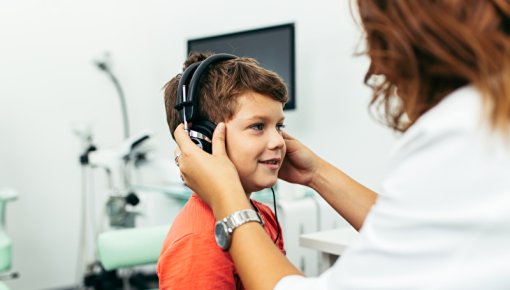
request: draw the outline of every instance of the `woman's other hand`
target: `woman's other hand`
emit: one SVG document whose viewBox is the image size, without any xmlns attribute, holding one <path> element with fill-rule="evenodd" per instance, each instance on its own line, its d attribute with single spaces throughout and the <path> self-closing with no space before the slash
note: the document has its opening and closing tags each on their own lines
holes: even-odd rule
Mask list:
<svg viewBox="0 0 510 290">
<path fill-rule="evenodd" d="M 321 160 L 318 156 L 296 139 L 291 136 L 287 133 L 283 131 L 283 135 L 287 149 L 286 155 L 279 173 L 279 178 L 292 183 L 296 183 L 309 186 L 313 179 L 318 169 Z"/>
</svg>

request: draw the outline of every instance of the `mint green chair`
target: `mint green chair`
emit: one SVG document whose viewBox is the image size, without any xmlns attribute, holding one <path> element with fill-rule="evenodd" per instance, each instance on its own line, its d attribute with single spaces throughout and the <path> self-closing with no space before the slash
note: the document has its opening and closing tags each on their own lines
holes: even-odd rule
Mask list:
<svg viewBox="0 0 510 290">
<path fill-rule="evenodd" d="M 5 231 L 5 207 L 7 202 L 15 200 L 19 196 L 13 189 L 0 189 L 0 273 L 7 271 L 11 268 L 12 258 L 12 243 L 10 239 L 7 235 Z M 7 290 L 9 289 L 4 283 L 0 282 L 0 290 Z"/>
<path fill-rule="evenodd" d="M 163 242 L 171 225 L 164 226 L 157 226 L 142 228 L 138 228 L 114 230 L 100 234 L 98 241 L 98 245 L 99 259 L 105 270 L 113 270 L 123 268 L 153 264 L 157 263 Z"/>
</svg>

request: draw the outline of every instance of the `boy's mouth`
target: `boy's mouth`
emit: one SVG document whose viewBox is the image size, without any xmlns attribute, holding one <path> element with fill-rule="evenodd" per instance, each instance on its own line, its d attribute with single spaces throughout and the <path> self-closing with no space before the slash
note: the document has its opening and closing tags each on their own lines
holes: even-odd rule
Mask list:
<svg viewBox="0 0 510 290">
<path fill-rule="evenodd" d="M 273 158 L 271 159 L 270 159 L 259 161 L 259 163 L 275 166 L 278 166 L 280 163 L 281 159 L 279 158 Z"/>
</svg>

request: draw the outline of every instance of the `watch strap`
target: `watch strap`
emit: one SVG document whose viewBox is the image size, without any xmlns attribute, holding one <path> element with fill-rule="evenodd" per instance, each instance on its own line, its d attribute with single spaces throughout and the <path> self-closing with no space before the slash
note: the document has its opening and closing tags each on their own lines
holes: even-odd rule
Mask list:
<svg viewBox="0 0 510 290">
<path fill-rule="evenodd" d="M 227 227 L 230 233 L 231 233 L 238 227 L 246 223 L 251 222 L 257 222 L 261 224 L 261 225 L 265 225 L 264 224 L 259 214 L 259 213 L 252 209 L 245 209 L 243 210 L 237 211 L 226 217 L 222 220 L 227 224 Z"/>
</svg>

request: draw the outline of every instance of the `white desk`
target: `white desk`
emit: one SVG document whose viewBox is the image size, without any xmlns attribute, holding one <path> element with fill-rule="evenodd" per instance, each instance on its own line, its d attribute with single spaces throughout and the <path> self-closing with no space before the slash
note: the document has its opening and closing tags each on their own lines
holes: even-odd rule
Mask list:
<svg viewBox="0 0 510 290">
<path fill-rule="evenodd" d="M 300 235 L 300 246 L 309 248 L 319 250 L 321 254 L 319 269 L 321 273 L 332 266 L 339 256 L 341 256 L 347 247 L 351 245 L 357 241 L 359 237 L 359 233 L 351 227 L 337 229 Z"/>
</svg>

